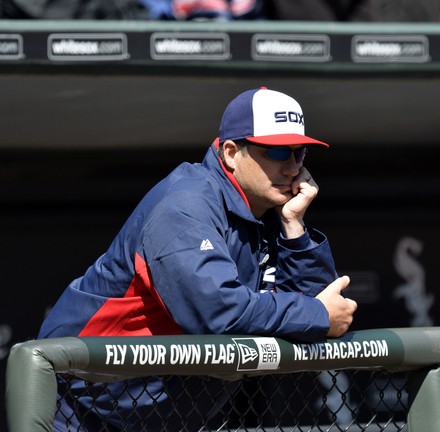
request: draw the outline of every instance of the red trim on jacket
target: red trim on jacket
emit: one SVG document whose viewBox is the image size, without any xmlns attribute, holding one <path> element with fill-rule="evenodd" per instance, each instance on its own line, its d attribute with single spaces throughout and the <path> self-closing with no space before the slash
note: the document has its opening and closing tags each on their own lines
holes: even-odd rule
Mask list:
<svg viewBox="0 0 440 432">
<path fill-rule="evenodd" d="M 219 158 L 220 165 L 226 176 L 228 178 L 239 193 L 242 198 L 246 204 L 249 209 L 250 205 L 247 198 L 242 189 L 238 183 L 235 177 L 225 166 L 222 160 Z M 220 144 L 219 139 L 220 138 L 216 138 L 214 142 L 214 145 L 216 149 L 218 149 Z"/>
<path fill-rule="evenodd" d="M 88 322 L 78 336 L 144 336 L 174 334 L 183 334 L 182 330 L 172 318 L 158 294 L 153 284 L 149 269 L 146 263 L 137 252 L 135 258 L 135 275 L 123 298 L 109 298 Z"/>
</svg>

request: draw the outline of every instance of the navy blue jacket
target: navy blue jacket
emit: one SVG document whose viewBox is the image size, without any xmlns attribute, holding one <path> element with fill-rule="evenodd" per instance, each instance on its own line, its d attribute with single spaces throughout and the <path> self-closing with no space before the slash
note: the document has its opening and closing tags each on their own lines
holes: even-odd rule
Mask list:
<svg viewBox="0 0 440 432">
<path fill-rule="evenodd" d="M 118 335 L 199 334 L 214 333 L 269 335 L 311 341 L 324 338 L 329 328 L 328 315 L 322 303 L 313 297 L 337 277 L 330 249 L 326 237 L 319 232 L 311 229 L 298 239 L 284 240 L 280 233 L 280 221 L 275 211 L 268 211 L 261 221 L 254 218 L 238 185 L 224 170 L 212 145 L 202 164 L 183 163 L 148 193 L 132 214 L 109 248 L 82 277 L 72 282 L 63 294 L 43 324 L 39 337 Z"/>
</svg>

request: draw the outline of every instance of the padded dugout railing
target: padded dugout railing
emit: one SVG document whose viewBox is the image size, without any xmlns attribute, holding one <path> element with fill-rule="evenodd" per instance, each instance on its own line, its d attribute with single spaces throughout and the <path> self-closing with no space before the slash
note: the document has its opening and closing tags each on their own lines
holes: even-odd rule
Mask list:
<svg viewBox="0 0 440 432">
<path fill-rule="evenodd" d="M 52 430 L 52 423 L 57 407 L 57 374 L 65 374 L 92 382 L 124 381 L 129 378 L 155 376 L 208 376 L 222 379 L 226 382 L 262 377 L 301 373 L 307 371 L 364 370 L 406 374 L 408 398 L 406 409 L 406 422 L 403 426 L 389 425 L 375 430 L 403 430 L 407 427 L 409 431 L 438 432 L 440 428 L 440 413 L 436 402 L 440 399 L 440 328 L 424 328 L 386 329 L 367 330 L 347 333 L 344 337 L 311 344 L 291 342 L 277 338 L 253 336 L 207 335 L 157 336 L 151 337 L 95 337 L 77 338 L 73 337 L 30 341 L 14 345 L 8 358 L 6 380 L 6 407 L 10 432 L 36 432 Z M 336 420 L 331 428 L 314 430 L 353 430 L 346 426 L 338 425 Z M 356 423 L 357 430 L 367 430 L 369 425 L 362 426 Z M 249 430 L 244 423 L 234 430 Z M 227 418 L 221 428 L 229 430 Z M 265 430 L 261 425 L 257 425 L 257 430 Z M 292 430 L 288 427 L 275 430 Z M 337 386 L 337 379 L 332 383 Z M 310 430 L 298 428 L 293 430 Z"/>
</svg>

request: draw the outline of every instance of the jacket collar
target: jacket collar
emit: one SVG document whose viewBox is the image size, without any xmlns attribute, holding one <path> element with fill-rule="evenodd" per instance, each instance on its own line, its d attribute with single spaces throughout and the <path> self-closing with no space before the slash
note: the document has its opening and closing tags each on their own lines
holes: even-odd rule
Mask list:
<svg viewBox="0 0 440 432">
<path fill-rule="evenodd" d="M 203 165 L 209 170 L 220 185 L 220 188 L 225 200 L 228 210 L 234 212 L 239 216 L 249 220 L 256 221 L 250 209 L 249 203 L 243 191 L 233 175 L 225 167 L 223 163 L 218 156 L 217 151 L 219 144 L 218 137 L 210 147 L 203 161 Z"/>
</svg>

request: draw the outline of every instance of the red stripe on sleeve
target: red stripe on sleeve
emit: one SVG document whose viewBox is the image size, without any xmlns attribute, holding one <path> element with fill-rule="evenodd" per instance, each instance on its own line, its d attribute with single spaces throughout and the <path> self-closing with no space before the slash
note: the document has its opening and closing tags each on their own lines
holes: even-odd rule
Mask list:
<svg viewBox="0 0 440 432">
<path fill-rule="evenodd" d="M 135 258 L 135 275 L 123 298 L 108 298 L 99 310 L 92 317 L 78 336 L 142 336 L 176 334 L 184 333 L 171 316 L 155 288 L 147 264 L 137 252 Z"/>
</svg>

